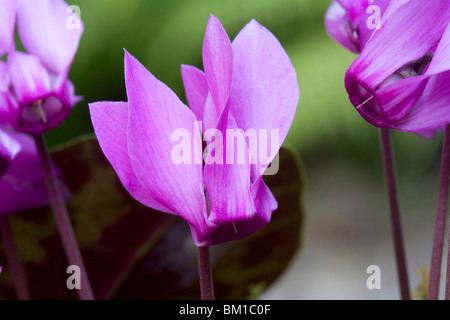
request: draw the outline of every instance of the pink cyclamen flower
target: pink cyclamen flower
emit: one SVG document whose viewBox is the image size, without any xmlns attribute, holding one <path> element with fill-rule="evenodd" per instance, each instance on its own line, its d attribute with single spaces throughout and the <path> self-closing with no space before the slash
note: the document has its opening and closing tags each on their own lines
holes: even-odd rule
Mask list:
<svg viewBox="0 0 450 320">
<path fill-rule="evenodd" d="M 360 53 L 362 49 L 376 29 L 372 20 L 373 15 L 378 13 L 377 10 L 381 13 L 385 10 L 391 0 L 334 0 L 329 7 L 325 15 L 325 27 L 330 37 L 350 51 L 356 53 Z M 373 6 L 378 6 L 372 11 Z"/>
<path fill-rule="evenodd" d="M 203 167 L 202 160 L 202 130 L 207 146 L 216 148 L 215 156 L 223 160 L 236 150 L 227 150 L 228 138 L 221 141 L 212 139 L 210 133 L 215 132 L 226 138 L 227 128 L 242 134 L 248 130 L 277 130 L 280 138 L 273 142 L 277 151 L 287 134 L 297 107 L 299 96 L 297 77 L 289 58 L 276 38 L 265 28 L 253 20 L 243 29 L 231 43 L 219 20 L 211 15 L 206 30 L 203 46 L 203 63 L 205 72 L 190 66 L 182 66 L 183 80 L 190 109 L 165 85 L 159 81 L 129 53 L 125 52 L 125 80 L 129 102 L 98 102 L 89 105 L 94 128 L 103 151 L 115 169 L 122 183 L 132 196 L 144 204 L 157 210 L 178 215 L 186 220 L 190 225 L 194 241 L 197 246 L 207 246 L 244 238 L 254 233 L 270 221 L 271 214 L 277 207 L 277 202 L 264 182 L 261 173 L 269 164 L 259 162 L 231 163 L 211 160 L 212 152 L 207 157 Z M 174 132 L 181 131 L 191 137 L 192 154 L 187 162 L 173 163 L 173 153 L 179 144 L 178 139 L 174 139 Z M 243 150 L 249 152 L 251 148 L 246 140 Z M 223 151 L 220 158 L 217 150 Z M 268 163 L 274 158 L 271 154 Z"/>
<path fill-rule="evenodd" d="M 0 215 L 5 214 L 12 214 L 19 211 L 38 207 L 48 205 L 49 201 L 49 197 L 45 182 L 44 174 L 34 141 L 31 137 L 25 134 L 16 132 L 1 124 L 0 131 Z M 67 197 L 68 191 L 64 184 L 59 170 L 55 166 L 55 170 Z"/>
<path fill-rule="evenodd" d="M 4 83 L 0 88 L 0 117 L 10 123 L 16 130 L 34 134 L 39 134 L 52 129 L 59 125 L 69 114 L 72 107 L 82 99 L 74 94 L 74 86 L 68 78 L 69 69 L 75 55 L 83 29 L 83 25 L 81 21 L 63 0 L 2 0 L 0 4 L 0 18 L 3 14 L 8 19 L 0 21 L 0 51 L 8 53 L 7 63 L 1 62 L 0 67 L 0 81 Z M 28 53 L 19 52 L 15 50 L 12 34 L 16 20 L 18 33 L 24 47 Z"/>
<path fill-rule="evenodd" d="M 361 53 L 346 72 L 345 84 L 350 100 L 360 114 L 370 123 L 376 126 L 417 133 L 425 137 L 433 137 L 436 130 L 441 129 L 450 122 L 450 66 L 449 62 L 450 52 L 450 2 L 446 0 L 427 1 L 413 0 L 395 0 L 391 1 L 375 1 L 380 7 L 382 15 L 379 29 L 371 30 L 366 42 L 359 38 Z M 368 27 L 366 21 L 359 16 L 358 31 Z M 352 4 L 360 2 L 354 0 L 340 1 Z M 360 13 L 368 17 L 364 10 Z"/>
</svg>

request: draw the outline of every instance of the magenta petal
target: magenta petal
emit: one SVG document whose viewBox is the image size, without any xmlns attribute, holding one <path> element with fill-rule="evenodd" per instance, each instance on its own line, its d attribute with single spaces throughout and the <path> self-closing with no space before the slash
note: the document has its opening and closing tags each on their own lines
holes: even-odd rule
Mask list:
<svg viewBox="0 0 450 320">
<path fill-rule="evenodd" d="M 14 45 L 14 32 L 16 13 L 16 0 L 2 0 L 0 3 L 0 58 L 3 53 L 10 51 Z"/>
<path fill-rule="evenodd" d="M 423 93 L 417 103 L 407 116 L 406 116 L 399 122 L 395 124 L 396 128 L 401 130 L 415 132 L 429 132 L 430 129 L 440 129 L 450 122 L 450 71 L 444 72 L 431 76 Z"/>
<path fill-rule="evenodd" d="M 182 77 L 187 99 L 189 106 L 198 120 L 201 121 L 203 118 L 205 110 L 205 104 L 208 93 L 208 85 L 204 73 L 200 70 L 192 66 L 186 65 L 182 65 L 181 68 Z"/>
<path fill-rule="evenodd" d="M 430 74 L 434 74 L 450 70 L 450 23 L 448 23 L 445 31 L 434 54 L 433 58 L 428 67 L 425 74 L 429 75 Z"/>
<path fill-rule="evenodd" d="M 361 17 L 364 13 L 369 4 L 369 0 L 336 0 L 335 2 L 339 3 L 342 8 L 346 11 L 349 17 L 351 22 L 354 24 L 359 21 Z"/>
<path fill-rule="evenodd" d="M 415 76 L 398 81 L 380 89 L 375 92 L 375 98 L 381 109 L 381 117 L 385 118 L 387 122 L 392 123 L 401 119 L 407 114 L 420 98 L 427 84 L 428 76 Z M 364 110 L 366 106 L 362 105 L 360 111 Z"/>
<path fill-rule="evenodd" d="M 222 143 L 210 143 L 208 146 L 208 155 L 205 161 L 204 176 L 206 188 L 209 196 L 211 209 L 208 219 L 212 224 L 219 225 L 229 224 L 252 219 L 255 211 L 250 192 L 250 162 L 248 159 L 249 150 L 246 142 L 239 144 L 238 139 L 228 133 L 234 132 L 239 136 L 243 136 L 238 130 L 236 123 L 229 113 L 227 105 L 223 111 L 217 126 L 216 134 L 221 136 Z M 212 146 L 215 146 L 213 159 Z"/>
<path fill-rule="evenodd" d="M 214 103 L 212 99 L 211 93 L 209 91 L 205 104 L 205 110 L 203 120 L 203 132 L 204 132 L 209 129 L 216 128 L 217 124 L 219 120 L 220 114 L 216 108 Z"/>
<path fill-rule="evenodd" d="M 19 143 L 9 134 L 0 128 L 0 180 L 3 175 L 7 172 L 10 166 L 12 161 L 21 148 Z"/>
<path fill-rule="evenodd" d="M 125 76 L 128 99 L 128 150 L 133 170 L 140 183 L 153 199 L 189 222 L 199 237 L 206 232 L 206 209 L 204 191 L 201 156 L 202 152 L 200 132 L 195 116 L 189 108 L 182 103 L 169 87 L 158 80 L 133 57 L 126 51 L 125 56 Z M 185 150 L 188 155 L 187 163 L 178 161 L 178 154 L 171 155 L 181 143 L 191 150 Z"/>
<path fill-rule="evenodd" d="M 264 182 L 261 175 L 251 187 L 251 194 L 255 207 L 255 211 L 251 218 L 243 221 L 236 221 L 232 223 L 226 223 L 221 225 L 211 226 L 210 233 L 205 237 L 201 243 L 202 246 L 209 246 L 231 241 L 243 239 L 255 233 L 270 222 L 272 212 L 277 209 L 277 203 L 271 192 Z"/>
<path fill-rule="evenodd" d="M 446 0 L 425 1 L 417 0 L 410 0 L 394 11 L 390 14 L 390 8 L 400 2 L 394 2 L 388 9 L 389 19 L 385 19 L 384 15 L 382 28 L 375 33 L 367 44 L 359 57 L 355 60 L 346 73 L 346 87 L 355 85 L 351 78 L 355 78 L 367 88 L 372 90 L 383 81 L 406 64 L 422 57 L 432 48 L 437 44 L 443 33 L 447 25 L 450 18 L 450 3 Z M 415 16 L 419 11 L 421 14 L 420 19 L 416 19 L 411 24 L 411 17 Z M 357 101 L 356 106 L 365 101 Z"/>
<path fill-rule="evenodd" d="M 203 63 L 208 86 L 212 96 L 213 101 L 216 107 L 218 114 L 220 114 L 228 99 L 230 92 L 232 80 L 233 64 L 233 52 L 229 38 L 221 23 L 215 16 L 211 15 L 206 28 L 203 45 Z"/>
<path fill-rule="evenodd" d="M 72 62 L 78 47 L 80 38 L 83 32 L 83 24 L 79 18 L 64 0 L 18 0 L 18 12 L 17 16 L 18 32 L 22 42 L 26 50 L 40 59 L 42 63 L 51 73 L 58 74 L 66 71 Z"/>
<path fill-rule="evenodd" d="M 8 56 L 8 67 L 12 85 L 16 94 L 18 102 L 21 104 L 32 103 L 49 95 L 52 90 L 49 76 L 45 68 L 41 64 L 38 58 L 34 56 L 20 52 L 14 52 Z"/>
<path fill-rule="evenodd" d="M 96 135 L 103 152 L 115 170 L 122 184 L 133 197 L 140 202 L 159 211 L 170 212 L 170 210 L 153 199 L 149 193 L 144 189 L 134 173 L 128 152 L 127 139 L 128 109 L 128 104 L 125 102 L 98 102 L 89 104 L 92 121 Z"/>
<path fill-rule="evenodd" d="M 338 43 L 345 47 L 350 51 L 356 53 L 360 52 L 359 40 L 357 35 L 354 31 L 352 26 L 348 12 L 345 10 L 339 2 L 335 0 L 331 4 L 328 9 L 325 15 L 325 24 L 326 30 L 330 37 Z"/>
<path fill-rule="evenodd" d="M 7 64 L 3 61 L 0 61 L 0 92 L 4 92 L 9 91 L 10 81 Z"/>
<path fill-rule="evenodd" d="M 349 50 L 355 53 L 360 53 L 363 49 L 373 33 L 377 31 L 377 27 L 381 27 L 381 18 L 390 4 L 390 0 L 335 0 L 328 9 L 325 16 L 325 26 L 328 33 L 334 40 Z M 376 18 L 380 18 L 380 26 L 372 26 Z M 379 11 L 373 12 L 372 5 L 375 5 Z"/>
<path fill-rule="evenodd" d="M 45 182 L 44 173 L 38 156 L 36 147 L 33 139 L 25 134 L 9 133 L 21 146 L 20 150 L 11 163 L 11 166 L 5 175 L 0 180 L 0 214 L 11 214 L 23 210 L 43 206 L 49 204 L 49 198 Z M 63 183 L 60 172 L 55 168 L 58 177 L 62 186 Z"/>
<path fill-rule="evenodd" d="M 263 180 L 263 176 L 259 176 L 252 185 L 251 191 L 258 214 L 259 218 L 260 216 L 260 221 L 266 221 L 267 223 L 270 221 L 272 212 L 273 212 L 278 208 L 278 204 L 275 198 L 272 193 Z"/>
<path fill-rule="evenodd" d="M 295 70 L 287 54 L 273 34 L 253 19 L 235 38 L 232 45 L 234 54 L 233 67 L 233 82 L 229 100 L 230 110 L 239 127 L 244 130 L 255 130 L 258 136 L 263 129 L 270 136 L 274 130 L 278 133 L 279 141 L 275 141 L 273 150 L 268 160 L 263 162 L 259 157 L 258 162 L 262 170 L 266 168 L 277 152 L 288 132 L 296 111 L 299 98 L 299 89 Z"/>
<path fill-rule="evenodd" d="M 10 91 L 10 79 L 7 65 L 4 61 L 0 61 L 0 122 L 8 123 L 14 126 L 18 116 L 19 111 L 19 107 L 16 100 L 13 96 Z"/>
</svg>

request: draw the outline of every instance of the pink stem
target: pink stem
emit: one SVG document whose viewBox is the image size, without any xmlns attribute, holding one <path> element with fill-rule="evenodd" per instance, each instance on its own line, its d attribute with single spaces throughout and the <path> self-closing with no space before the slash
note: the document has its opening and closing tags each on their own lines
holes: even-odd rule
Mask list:
<svg viewBox="0 0 450 320">
<path fill-rule="evenodd" d="M 390 134 L 390 129 L 380 128 L 380 137 L 386 184 L 388 192 L 390 208 L 392 230 L 395 252 L 401 296 L 402 300 L 410 300 L 410 293 L 406 260 L 400 214 L 397 192 L 396 181 L 395 167 Z"/>
<path fill-rule="evenodd" d="M 214 294 L 213 281 L 211 267 L 209 251 L 209 247 L 198 247 L 198 252 L 199 274 L 200 278 L 201 296 L 201 300 L 214 300 Z"/>
</svg>

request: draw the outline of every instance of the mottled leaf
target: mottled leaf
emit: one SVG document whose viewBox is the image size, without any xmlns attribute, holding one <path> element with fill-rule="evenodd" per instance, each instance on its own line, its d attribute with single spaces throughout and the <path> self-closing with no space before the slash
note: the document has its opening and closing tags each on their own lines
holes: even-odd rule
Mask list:
<svg viewBox="0 0 450 320">
<path fill-rule="evenodd" d="M 157 212 L 142 205 L 133 199 L 123 187 L 114 171 L 102 153 L 95 139 L 87 139 L 53 152 L 52 157 L 61 170 L 72 195 L 68 206 L 72 221 L 96 298 L 101 299 L 105 297 L 117 280 L 125 276 L 130 264 L 145 246 L 151 245 L 161 234 L 173 217 L 169 215 Z M 68 264 L 58 236 L 56 227 L 50 207 L 16 214 L 10 217 L 16 243 L 25 268 L 32 299 L 76 299 L 76 292 L 67 289 L 66 282 L 69 275 L 66 271 Z M 14 292 L 11 287 L 12 281 L 3 253 L 0 251 L 0 265 L 4 266 L 0 279 L 0 298 L 15 299 Z"/>
<path fill-rule="evenodd" d="M 56 150 L 51 154 L 55 162 L 60 168 L 72 195 L 68 205 L 71 218 L 94 291 L 96 299 L 162 299 L 199 298 L 197 254 L 187 223 L 180 218 L 152 210 L 135 201 L 122 186 L 111 166 L 102 153 L 95 138 L 88 138 Z M 301 234 L 302 211 L 300 199 L 302 188 L 302 179 L 297 160 L 291 151 L 282 148 L 280 152 L 280 172 L 273 176 L 267 176 L 266 182 L 278 200 L 279 208 L 268 225 L 248 239 L 211 247 L 217 299 L 238 299 L 253 297 L 266 288 L 285 270 L 300 244 Z M 50 208 L 42 208 L 12 215 L 10 220 L 18 249 L 26 272 L 32 299 L 77 299 L 76 293 L 66 288 L 68 262 L 65 257 Z M 0 277 L 0 299 L 15 299 L 12 277 L 0 241 L 0 265 L 4 267 Z"/>
<path fill-rule="evenodd" d="M 274 213 L 271 222 L 265 227 L 247 239 L 210 247 L 216 299 L 239 299 L 254 298 L 276 280 L 279 275 L 286 269 L 301 243 L 303 214 L 301 200 L 303 182 L 301 169 L 294 153 L 288 149 L 282 148 L 280 152 L 280 171 L 274 176 L 265 176 L 265 181 L 278 201 L 279 207 Z M 166 229 L 164 234 L 149 254 L 137 262 L 130 275 L 117 292 L 111 296 L 120 299 L 200 299 L 199 291 L 197 264 L 197 250 L 191 239 L 189 229 L 184 222 L 178 219 Z"/>
</svg>

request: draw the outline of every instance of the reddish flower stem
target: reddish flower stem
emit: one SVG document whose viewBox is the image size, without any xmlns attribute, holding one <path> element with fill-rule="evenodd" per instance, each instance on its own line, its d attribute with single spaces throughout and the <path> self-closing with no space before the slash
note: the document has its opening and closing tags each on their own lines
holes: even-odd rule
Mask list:
<svg viewBox="0 0 450 320">
<path fill-rule="evenodd" d="M 11 228 L 9 221 L 9 217 L 7 216 L 0 215 L 0 230 L 4 243 L 6 256 L 12 273 L 17 299 L 22 300 L 29 300 L 30 298 L 25 272 L 21 263 L 14 240 L 13 234 Z"/>
<path fill-rule="evenodd" d="M 403 237 L 396 185 L 395 163 L 390 134 L 390 129 L 380 128 L 380 139 L 386 185 L 389 199 L 391 223 L 398 274 L 401 296 L 402 300 L 410 300 L 410 293 L 407 268 Z"/>
<path fill-rule="evenodd" d="M 34 136 L 40 159 L 44 170 L 46 182 L 54 215 L 59 233 L 66 255 L 68 261 L 70 265 L 75 265 L 79 267 L 81 272 L 81 289 L 76 290 L 80 300 L 93 300 L 94 296 L 80 251 L 75 236 L 74 232 L 65 203 L 59 182 L 52 167 L 51 159 L 42 135 L 36 135 Z"/>
<path fill-rule="evenodd" d="M 430 270 L 430 274 L 428 298 L 430 300 L 439 300 L 439 293 L 441 276 L 442 260 L 445 234 L 447 210 L 448 208 L 448 198 L 450 169 L 450 125 L 446 125 L 442 148 L 440 181 L 437 206 L 436 211 L 436 215 L 433 245 Z M 447 275 L 446 299 L 448 298 L 449 282 L 448 284 L 449 278 Z M 446 272 L 450 272 L 448 268 Z"/>
<path fill-rule="evenodd" d="M 215 300 L 214 295 L 213 280 L 210 260 L 209 247 L 198 247 L 198 253 L 199 273 L 201 293 L 201 300 Z"/>
</svg>

